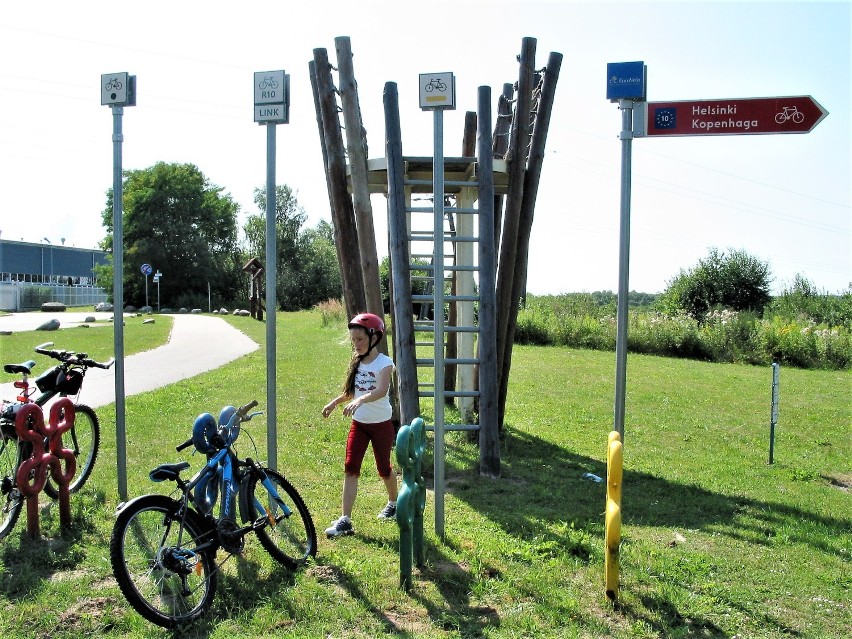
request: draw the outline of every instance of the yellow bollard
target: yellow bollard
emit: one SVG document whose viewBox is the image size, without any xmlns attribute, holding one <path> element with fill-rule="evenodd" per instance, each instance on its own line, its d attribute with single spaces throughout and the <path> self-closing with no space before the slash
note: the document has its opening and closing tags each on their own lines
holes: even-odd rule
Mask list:
<svg viewBox="0 0 852 639">
<path fill-rule="evenodd" d="M 606 594 L 609 599 L 616 600 L 618 593 L 619 571 L 619 551 L 621 536 L 621 493 L 623 474 L 623 446 L 617 431 L 612 431 L 608 437 L 607 460 L 607 495 L 605 517 L 605 582 Z"/>
</svg>

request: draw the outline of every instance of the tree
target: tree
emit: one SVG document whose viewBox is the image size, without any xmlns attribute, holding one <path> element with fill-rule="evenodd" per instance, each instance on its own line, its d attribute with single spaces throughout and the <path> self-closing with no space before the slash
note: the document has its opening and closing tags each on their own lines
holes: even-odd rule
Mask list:
<svg viewBox="0 0 852 639">
<path fill-rule="evenodd" d="M 323 301 L 340 298 L 342 294 L 342 281 L 332 226 L 328 221 L 321 220 L 315 229 L 307 229 L 301 234 L 299 242 L 299 255 L 300 259 L 297 291 L 294 291 L 294 300 L 298 300 L 299 308 L 310 308 Z"/>
<path fill-rule="evenodd" d="M 742 250 L 731 250 L 727 254 L 713 247 L 707 257 L 699 260 L 698 265 L 687 271 L 681 270 L 677 276 L 670 281 L 660 300 L 661 307 L 668 313 L 684 311 L 700 321 L 713 308 L 722 307 L 737 311 L 748 311 L 760 314 L 771 299 L 769 291 L 771 278 L 768 264 Z"/>
<path fill-rule="evenodd" d="M 281 310 L 296 310 L 309 308 L 330 298 L 339 297 L 342 293 L 341 278 L 331 224 L 321 220 L 316 229 L 301 230 L 307 217 L 291 187 L 277 184 L 275 210 L 276 248 L 277 257 L 275 264 L 267 263 L 266 252 L 266 191 L 258 188 L 254 192 L 254 202 L 263 213 L 249 216 L 244 226 L 247 246 L 252 257 L 257 257 L 266 266 L 275 268 L 276 294 L 278 305 Z"/>
<path fill-rule="evenodd" d="M 158 287 L 164 304 L 179 306 L 204 306 L 208 298 L 208 290 L 218 304 L 229 304 L 238 290 L 241 264 L 237 241 L 237 214 L 239 207 L 221 187 L 212 185 L 198 168 L 191 164 L 173 164 L 160 162 L 147 169 L 125 171 L 123 187 L 124 283 L 125 302 L 137 306 L 144 305 L 146 278 L 140 273 L 141 265 L 147 263 L 164 274 Z M 107 195 L 107 206 L 102 215 L 107 235 L 101 246 L 107 250 L 113 249 L 113 194 L 111 188 Z"/>
</svg>

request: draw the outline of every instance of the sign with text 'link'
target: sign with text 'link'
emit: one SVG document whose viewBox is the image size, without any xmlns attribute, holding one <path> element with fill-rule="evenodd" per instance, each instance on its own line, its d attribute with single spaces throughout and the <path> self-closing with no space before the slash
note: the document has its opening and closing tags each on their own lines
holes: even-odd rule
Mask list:
<svg viewBox="0 0 852 639">
<path fill-rule="evenodd" d="M 665 102 L 649 102 L 644 106 L 647 110 L 645 135 L 650 136 L 742 135 L 752 134 L 808 133 L 829 114 L 812 96 L 778 97 L 702 100 Z"/>
<path fill-rule="evenodd" d="M 261 123 L 287 123 L 289 119 L 289 76 L 283 71 L 276 71 L 254 72 L 254 121 Z"/>
</svg>

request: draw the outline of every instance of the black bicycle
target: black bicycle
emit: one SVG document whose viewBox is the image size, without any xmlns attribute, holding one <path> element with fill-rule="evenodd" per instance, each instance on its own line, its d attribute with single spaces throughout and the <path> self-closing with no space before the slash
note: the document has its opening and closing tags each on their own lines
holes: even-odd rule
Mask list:
<svg viewBox="0 0 852 639">
<path fill-rule="evenodd" d="M 192 437 L 175 449 L 180 451 L 192 445 L 207 457 L 205 466 L 187 481 L 180 474 L 191 466 L 187 461 L 160 465 L 148 474 L 153 482 L 175 481 L 173 496 L 149 494 L 120 505 L 110 542 L 110 557 L 114 575 L 123 594 L 134 609 L 152 623 L 171 629 L 191 623 L 200 618 L 211 605 L 217 586 L 218 571 L 228 558 L 243 551 L 246 536 L 254 532 L 266 551 L 287 569 L 296 570 L 317 553 L 317 538 L 312 518 L 301 496 L 283 475 L 249 458 L 240 459 L 233 447 L 243 424 L 261 412 L 249 413 L 257 400 L 237 409 L 230 405 L 222 409 L 217 422 L 210 413 L 204 413 L 195 420 Z M 218 565 L 215 560 L 219 547 L 229 554 Z"/>
<path fill-rule="evenodd" d="M 15 402 L 3 402 L 0 408 L 0 539 L 8 535 L 16 523 L 24 500 L 18 488 L 16 475 L 20 464 L 32 455 L 31 445 L 18 439 L 15 429 L 15 419 L 20 408 L 31 402 L 43 407 L 56 396 L 79 398 L 86 371 L 91 368 L 109 369 L 115 361 L 112 357 L 106 362 L 98 362 L 88 357 L 86 353 L 52 349 L 54 343 L 48 342 L 35 347 L 35 352 L 55 359 L 61 362 L 35 378 L 35 386 L 30 386 L 29 379 L 37 363 L 32 359 L 18 364 L 4 364 L 5 373 L 21 375 L 21 379 L 14 382 L 14 386 L 19 392 Z M 96 413 L 90 406 L 74 402 L 75 415 L 73 427 L 62 438 L 62 447 L 71 449 L 76 459 L 76 472 L 68 486 L 71 493 L 78 491 L 91 475 L 98 454 L 100 438 L 100 424 Z M 43 491 L 56 500 L 60 493 L 49 475 Z M 36 388 L 41 392 L 33 398 Z"/>
</svg>

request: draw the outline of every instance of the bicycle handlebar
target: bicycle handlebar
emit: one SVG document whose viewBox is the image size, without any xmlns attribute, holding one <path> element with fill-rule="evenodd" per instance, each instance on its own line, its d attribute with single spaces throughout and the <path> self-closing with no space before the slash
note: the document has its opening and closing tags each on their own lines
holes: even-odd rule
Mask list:
<svg viewBox="0 0 852 639">
<path fill-rule="evenodd" d="M 220 429 L 230 427 L 233 421 L 241 422 L 248 421 L 257 415 L 262 414 L 262 412 L 248 413 L 251 409 L 258 405 L 258 400 L 252 400 L 252 401 L 238 408 L 227 425 L 220 426 Z M 193 445 L 193 440 L 191 437 L 176 447 L 176 451 L 179 452 Z"/>
<path fill-rule="evenodd" d="M 104 369 L 109 369 L 114 363 L 115 359 L 111 358 L 105 362 L 98 362 L 88 357 L 87 353 L 75 353 L 71 351 L 61 350 L 52 350 L 53 342 L 47 342 L 35 347 L 34 351 L 39 354 L 45 355 L 64 363 L 81 366 L 85 368 L 93 367 Z"/>
<path fill-rule="evenodd" d="M 258 401 L 256 399 L 243 406 L 238 409 L 237 412 L 241 418 L 245 418 L 249 411 L 253 408 L 258 405 Z"/>
</svg>

